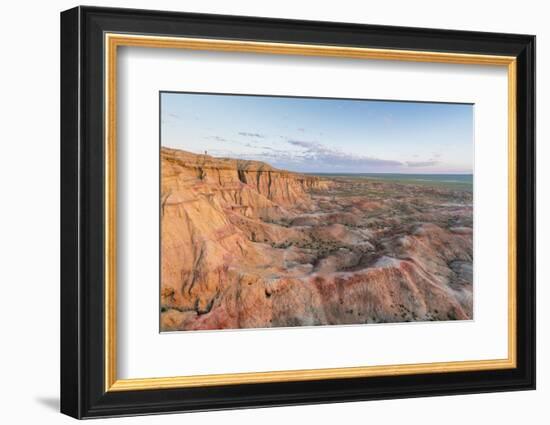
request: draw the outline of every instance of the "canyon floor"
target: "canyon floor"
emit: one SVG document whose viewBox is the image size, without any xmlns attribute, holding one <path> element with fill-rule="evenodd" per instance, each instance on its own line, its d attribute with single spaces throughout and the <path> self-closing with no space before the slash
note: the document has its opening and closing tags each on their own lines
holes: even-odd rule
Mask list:
<svg viewBox="0 0 550 425">
<path fill-rule="evenodd" d="M 319 177 L 278 170 L 264 163 L 221 158 L 162 148 L 161 155 L 161 290 L 160 299 L 161 331 L 172 331 L 382 323 L 426 321 L 467 320 L 473 318 L 472 253 L 472 192 L 462 186 L 376 179 L 350 176 Z"/>
</svg>

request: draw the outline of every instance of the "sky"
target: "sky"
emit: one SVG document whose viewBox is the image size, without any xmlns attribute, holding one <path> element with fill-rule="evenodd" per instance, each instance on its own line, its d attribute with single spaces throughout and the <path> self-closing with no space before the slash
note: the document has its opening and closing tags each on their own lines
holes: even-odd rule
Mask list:
<svg viewBox="0 0 550 425">
<path fill-rule="evenodd" d="M 162 92 L 161 97 L 161 145 L 197 153 L 205 153 L 217 157 L 226 157 L 264 161 L 276 168 L 309 173 L 396 173 L 419 174 L 471 174 L 473 169 L 473 104 L 429 103 L 369 100 L 333 99 Z"/>
</svg>

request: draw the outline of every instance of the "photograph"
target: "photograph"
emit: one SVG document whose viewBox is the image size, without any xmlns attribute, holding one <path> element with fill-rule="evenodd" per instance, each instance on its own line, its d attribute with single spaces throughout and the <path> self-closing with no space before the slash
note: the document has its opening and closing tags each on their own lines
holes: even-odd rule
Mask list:
<svg viewBox="0 0 550 425">
<path fill-rule="evenodd" d="M 474 104 L 386 100 L 176 92 L 160 92 L 160 328 L 161 332 L 311 326 L 385 324 L 390 323 L 473 320 L 473 218 Z"/>
<path fill-rule="evenodd" d="M 542 15 L 528 8 L 499 8 L 499 20 L 491 19 L 494 7 L 472 15 L 469 7 L 431 17 L 413 7 L 389 7 L 385 15 L 337 4 L 326 14 L 293 1 L 260 17 L 253 8 L 184 5 L 188 10 L 153 10 L 117 7 L 77 6 L 62 11 L 56 23 L 49 12 L 30 14 L 52 25 L 38 38 L 54 41 L 17 58 L 31 69 L 57 55 L 61 58 L 32 100 L 51 105 L 58 87 L 60 108 L 38 108 L 38 124 L 29 126 L 20 84 L 13 85 L 13 135 L 5 145 L 14 147 L 13 166 L 8 175 L 26 178 L 42 167 L 40 177 L 12 185 L 8 213 L 30 215 L 22 227 L 3 220 L 18 233 L 9 249 L 22 252 L 24 260 L 6 287 L 25 288 L 21 271 L 57 270 L 61 290 L 52 291 L 37 278 L 40 304 L 54 306 L 53 336 L 41 331 L 44 340 L 61 342 L 35 373 L 38 410 L 29 409 L 28 397 L 13 402 L 13 415 L 40 417 L 55 403 L 62 414 L 79 419 L 169 414 L 212 411 L 249 409 L 228 422 L 257 421 L 271 407 L 293 406 L 291 423 L 303 404 L 306 421 L 333 405 L 339 409 L 327 423 L 346 417 L 365 417 L 351 402 L 369 402 L 368 418 L 387 420 L 386 404 L 397 422 L 426 421 L 424 397 L 431 397 L 436 421 L 451 411 L 458 424 L 479 420 L 479 407 L 511 424 L 537 417 L 548 394 L 537 389 L 538 313 L 536 280 L 536 180 L 536 70 L 537 32 L 548 31 Z M 52 234 L 36 268 L 30 256 L 36 237 L 32 224 Z M 46 205 L 52 199 L 56 227 L 35 219 L 38 206 Z M 35 329 L 37 315 L 9 314 L 28 321 L 8 328 L 20 339 L 21 329 Z M 35 189 L 50 171 L 59 189 L 54 193 Z M 48 125 L 60 138 L 60 150 L 45 144 Z M 19 388 L 28 373 L 28 363 L 7 387 Z M 8 304 L 23 312 L 20 294 L 13 293 Z M 51 258 L 53 239 L 59 238 L 59 262 Z M 16 68 L 27 86 L 35 83 Z M 165 415 L 164 421 L 180 421 L 178 415 Z M 534 19 L 518 19 L 523 12 Z"/>
</svg>

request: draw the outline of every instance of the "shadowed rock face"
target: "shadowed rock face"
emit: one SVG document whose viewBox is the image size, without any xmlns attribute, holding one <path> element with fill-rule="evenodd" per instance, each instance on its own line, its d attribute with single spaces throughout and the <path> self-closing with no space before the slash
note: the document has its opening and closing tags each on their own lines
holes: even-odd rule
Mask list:
<svg viewBox="0 0 550 425">
<path fill-rule="evenodd" d="M 275 169 L 264 163 L 219 158 L 162 148 L 161 213 L 161 329 L 165 331 L 394 322 L 472 319 L 472 198 L 469 192 L 431 186 L 353 178 L 320 178 Z"/>
</svg>

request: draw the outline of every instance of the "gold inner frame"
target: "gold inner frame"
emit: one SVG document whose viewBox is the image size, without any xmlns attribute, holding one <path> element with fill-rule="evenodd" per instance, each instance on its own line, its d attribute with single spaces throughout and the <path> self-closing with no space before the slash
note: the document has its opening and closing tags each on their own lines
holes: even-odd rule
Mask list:
<svg viewBox="0 0 550 425">
<path fill-rule="evenodd" d="M 517 250 L 516 215 L 516 58 L 512 56 L 503 56 L 349 47 L 208 39 L 150 36 L 106 33 L 104 41 L 105 51 L 105 188 L 105 338 L 105 391 L 120 391 L 260 383 L 416 374 L 421 373 L 438 373 L 516 368 L 516 254 Z M 504 359 L 444 362 L 333 368 L 239 373 L 129 379 L 118 379 L 116 371 L 117 354 L 116 295 L 116 162 L 117 50 L 119 46 L 241 52 L 271 54 L 335 57 L 347 58 L 501 66 L 507 67 L 508 77 L 508 356 Z"/>
</svg>

